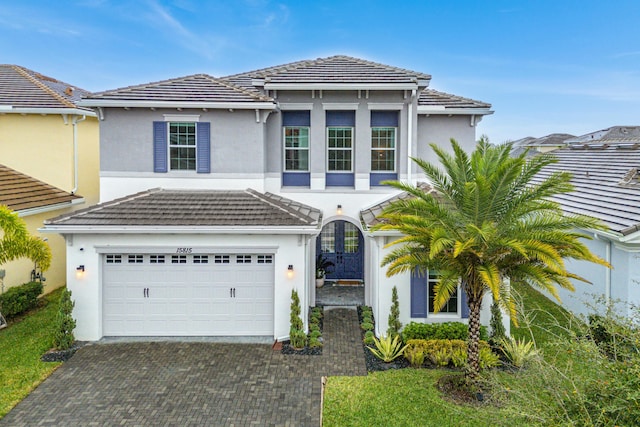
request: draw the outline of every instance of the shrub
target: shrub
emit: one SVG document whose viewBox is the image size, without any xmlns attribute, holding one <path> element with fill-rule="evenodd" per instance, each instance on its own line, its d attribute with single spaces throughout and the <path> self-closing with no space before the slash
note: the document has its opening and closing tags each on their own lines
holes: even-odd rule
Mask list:
<svg viewBox="0 0 640 427">
<path fill-rule="evenodd" d="M 368 314 L 362 317 L 362 322 L 365 323 L 373 323 L 373 318 L 371 314 Z"/>
<path fill-rule="evenodd" d="M 431 361 L 437 366 L 442 367 L 446 367 L 449 363 L 451 359 L 451 350 L 446 348 L 441 348 L 429 354 Z"/>
<path fill-rule="evenodd" d="M 36 281 L 32 282 L 29 282 L 22 285 L 10 288 L 4 293 L 0 295 L 0 310 L 6 318 L 14 317 L 36 307 L 38 297 L 43 291 L 43 287 L 42 282 Z"/>
<path fill-rule="evenodd" d="M 371 323 L 367 322 L 363 322 L 361 325 L 361 329 L 362 329 L 365 331 L 370 331 L 374 329 L 374 325 Z"/>
<path fill-rule="evenodd" d="M 425 323 L 411 322 L 403 328 L 402 337 L 405 343 L 413 339 L 423 339 L 427 340 L 432 339 L 450 339 L 466 340 L 468 336 L 468 327 L 465 323 L 457 322 L 433 323 L 434 324 Z M 480 339 L 486 341 L 488 337 L 486 326 L 481 326 Z"/>
<path fill-rule="evenodd" d="M 310 331 L 320 331 L 320 327 L 319 324 L 315 323 L 311 323 L 309 327 Z"/>
<path fill-rule="evenodd" d="M 309 347 L 312 348 L 319 348 L 323 346 L 323 343 L 317 338 L 310 338 L 309 341 Z"/>
<path fill-rule="evenodd" d="M 479 359 L 480 369 L 489 369 L 497 367 L 500 362 L 499 356 L 493 353 L 489 347 L 483 347 L 479 349 Z"/>
<path fill-rule="evenodd" d="M 310 320 L 310 324 L 315 324 L 319 325 L 320 321 L 321 320 L 317 317 L 311 317 Z"/>
<path fill-rule="evenodd" d="M 317 338 L 321 337 L 322 333 L 318 330 L 314 330 L 310 332 L 309 337 L 310 339 Z"/>
<path fill-rule="evenodd" d="M 363 341 L 365 345 L 370 345 L 374 344 L 374 338 L 375 336 L 373 331 L 366 331 L 364 335 Z"/>
<path fill-rule="evenodd" d="M 395 336 L 399 334 L 402 328 L 402 324 L 399 319 L 400 314 L 398 296 L 397 288 L 395 285 L 392 290 L 392 303 L 390 313 L 388 319 L 388 326 L 387 334 L 391 336 Z"/>
<path fill-rule="evenodd" d="M 402 355 L 407 345 L 402 346 L 402 342 L 397 334 L 395 337 L 388 336 L 384 336 L 379 339 L 374 338 L 374 344 L 376 348 L 367 347 L 374 355 L 385 362 L 389 363 Z"/>
<path fill-rule="evenodd" d="M 323 311 L 321 307 L 313 307 L 311 310 L 311 315 L 314 317 L 322 318 L 323 316 Z"/>
<path fill-rule="evenodd" d="M 467 364 L 467 352 L 465 348 L 453 348 L 451 354 L 451 361 L 452 365 L 456 368 L 464 368 Z"/>
<path fill-rule="evenodd" d="M 71 315 L 75 304 L 71 299 L 71 291 L 65 288 L 60 296 L 59 309 L 56 321 L 57 323 L 54 335 L 54 347 L 60 350 L 66 350 L 72 347 L 75 340 L 73 332 L 76 326 L 76 322 Z"/>
<path fill-rule="evenodd" d="M 423 346 L 418 345 L 410 345 L 408 343 L 404 351 L 404 357 L 408 360 L 412 367 L 417 368 L 421 367 L 424 362 L 425 358 L 425 354 Z"/>
<path fill-rule="evenodd" d="M 305 347 L 306 345 L 307 337 L 306 335 L 303 331 L 297 330 L 290 332 L 290 343 L 293 348 L 297 349 L 301 349 Z"/>
<path fill-rule="evenodd" d="M 500 341 L 501 349 L 508 361 L 514 366 L 518 368 L 521 368 L 533 359 L 538 357 L 539 353 L 535 346 L 533 341 L 527 342 L 523 339 L 515 339 L 512 338 L 508 339 L 503 339 Z"/>
</svg>

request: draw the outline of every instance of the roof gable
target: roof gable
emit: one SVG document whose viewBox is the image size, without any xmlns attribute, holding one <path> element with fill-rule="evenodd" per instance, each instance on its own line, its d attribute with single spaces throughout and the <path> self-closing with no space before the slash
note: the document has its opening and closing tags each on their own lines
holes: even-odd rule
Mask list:
<svg viewBox="0 0 640 427">
<path fill-rule="evenodd" d="M 153 189 L 108 202 L 46 221 L 45 225 L 82 227 L 87 226 L 94 228 L 103 226 L 132 227 L 178 227 L 199 228 L 222 227 L 304 227 L 316 229 L 321 222 L 321 212 L 314 208 L 268 193 L 262 194 L 250 189 L 242 191 L 224 190 L 175 190 Z"/>
<path fill-rule="evenodd" d="M 3 165 L 0 165 L 0 204 L 8 206 L 12 210 L 18 212 L 32 209 L 36 209 L 63 204 L 70 204 L 75 200 L 81 200 L 83 198 L 50 185 Z"/>
<path fill-rule="evenodd" d="M 90 93 L 66 83 L 17 65 L 0 65 L 0 105 L 19 108 L 73 109 L 78 108 L 77 103 L 81 97 Z"/>
</svg>

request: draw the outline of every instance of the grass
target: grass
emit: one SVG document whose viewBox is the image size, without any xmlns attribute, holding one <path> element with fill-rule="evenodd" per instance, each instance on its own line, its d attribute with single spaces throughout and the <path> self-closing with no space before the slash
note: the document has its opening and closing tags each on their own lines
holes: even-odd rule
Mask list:
<svg viewBox="0 0 640 427">
<path fill-rule="evenodd" d="M 61 290 L 57 290 L 41 298 L 41 306 L 25 315 L 12 321 L 7 328 L 0 330 L 0 418 L 7 414 L 15 405 L 23 399 L 56 369 L 61 363 L 41 362 L 40 358 L 51 346 L 53 330 L 57 314 Z"/>
<path fill-rule="evenodd" d="M 435 384 L 440 377 L 451 372 L 446 370 L 420 369 L 402 369 L 371 373 L 365 377 L 329 377 L 325 391 L 323 417 L 323 425 L 328 426 L 451 426 L 468 427 L 523 425 L 524 421 L 515 415 L 504 413 L 499 409 L 491 405 L 477 406 L 456 404 L 443 399 Z"/>
</svg>

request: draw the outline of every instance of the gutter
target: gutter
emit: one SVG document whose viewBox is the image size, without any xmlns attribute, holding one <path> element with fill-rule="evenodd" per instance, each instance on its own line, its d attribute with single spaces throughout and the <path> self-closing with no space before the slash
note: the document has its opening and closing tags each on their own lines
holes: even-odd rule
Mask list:
<svg viewBox="0 0 640 427">
<path fill-rule="evenodd" d="M 268 234 L 284 235 L 299 234 L 313 235 L 318 233 L 317 226 L 309 227 L 238 227 L 234 226 L 222 227 L 198 227 L 198 228 L 182 226 L 150 226 L 146 227 L 142 226 L 69 226 L 51 225 L 45 224 L 44 227 L 38 229 L 39 232 L 47 233 L 70 234 L 165 234 L 169 233 L 180 234 L 257 234 L 261 235 Z"/>
<path fill-rule="evenodd" d="M 85 107 L 117 107 L 161 108 L 174 109 L 178 108 L 195 109 L 207 108 L 218 109 L 261 109 L 272 110 L 276 109 L 275 103 L 266 101 L 262 102 L 200 102 L 180 101 L 176 102 L 170 101 L 152 101 L 130 100 L 104 99 L 83 99 L 78 104 Z"/>
<path fill-rule="evenodd" d="M 51 114 L 84 115 L 92 117 L 97 117 L 96 113 L 92 111 L 88 110 L 73 108 L 27 108 L 8 106 L 0 106 L 0 114 L 4 114 L 8 113 L 13 114 Z"/>
<path fill-rule="evenodd" d="M 72 199 L 70 202 L 61 203 L 35 208 L 26 209 L 17 211 L 18 217 L 25 217 L 39 214 L 57 210 L 70 207 L 71 206 L 84 203 L 86 199 L 82 198 Z"/>
<path fill-rule="evenodd" d="M 411 90 L 415 91 L 418 87 L 418 84 L 414 83 L 264 83 L 264 89 L 267 90 L 368 90 Z"/>
<path fill-rule="evenodd" d="M 495 112 L 487 108 L 448 108 L 444 106 L 418 106 L 417 111 L 418 115 L 476 115 L 480 116 L 485 115 L 490 115 Z"/>
</svg>

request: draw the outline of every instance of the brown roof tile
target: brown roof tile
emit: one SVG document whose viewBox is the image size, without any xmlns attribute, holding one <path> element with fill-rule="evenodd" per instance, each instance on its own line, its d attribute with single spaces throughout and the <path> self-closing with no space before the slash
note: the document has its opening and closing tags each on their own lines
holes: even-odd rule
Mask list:
<svg viewBox="0 0 640 427">
<path fill-rule="evenodd" d="M 17 65 L 0 65 L 0 105 L 12 106 L 16 108 L 78 108 L 77 103 L 81 97 L 89 93 L 66 83 Z"/>
<path fill-rule="evenodd" d="M 383 221 L 379 217 L 383 210 L 393 202 L 399 200 L 411 199 L 413 196 L 406 192 L 402 192 L 360 212 L 360 218 L 362 223 L 365 228 L 369 228 Z M 424 193 L 431 193 L 435 194 L 435 190 L 428 184 L 423 182 L 418 184 L 418 186 Z"/>
<path fill-rule="evenodd" d="M 321 223 L 321 211 L 269 193 L 262 194 L 250 189 L 243 191 L 221 190 L 173 190 L 153 189 L 108 202 L 46 221 L 46 225 L 69 226 L 126 226 L 223 227 L 308 227 L 317 228 Z"/>
<path fill-rule="evenodd" d="M 71 204 L 72 200 L 83 199 L 80 197 L 69 193 L 5 166 L 0 164 L 0 204 L 8 206 L 12 210 L 17 212 L 29 209 L 42 208 L 49 206 L 68 203 Z"/>
</svg>

